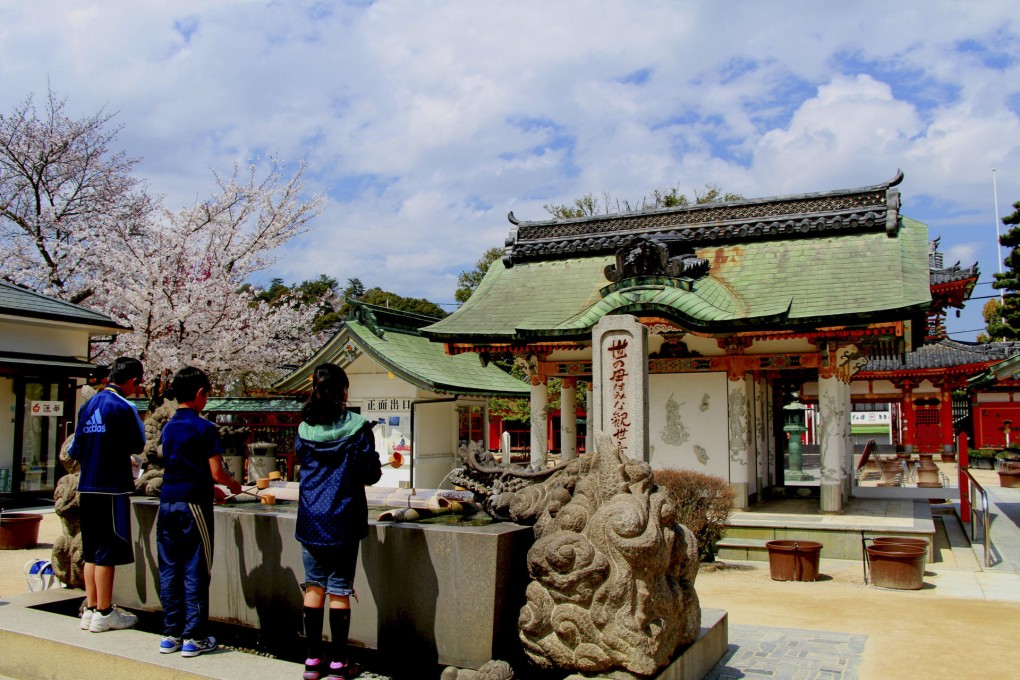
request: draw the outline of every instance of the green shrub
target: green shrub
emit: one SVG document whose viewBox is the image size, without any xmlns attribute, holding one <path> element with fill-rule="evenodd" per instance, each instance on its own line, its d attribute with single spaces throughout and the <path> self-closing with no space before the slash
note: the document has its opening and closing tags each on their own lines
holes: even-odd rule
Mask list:
<svg viewBox="0 0 1020 680">
<path fill-rule="evenodd" d="M 654 479 L 656 484 L 667 492 L 677 512 L 677 521 L 686 526 L 693 532 L 698 542 L 699 553 L 703 561 L 710 561 L 714 560 L 713 543 L 723 535 L 727 523 L 734 508 L 735 493 L 727 481 L 719 477 L 688 470 L 666 468 L 654 471 Z"/>
<path fill-rule="evenodd" d="M 968 452 L 968 457 L 979 458 L 992 458 L 996 457 L 997 453 L 996 449 L 988 448 L 979 448 L 977 449 L 973 449 Z"/>
</svg>

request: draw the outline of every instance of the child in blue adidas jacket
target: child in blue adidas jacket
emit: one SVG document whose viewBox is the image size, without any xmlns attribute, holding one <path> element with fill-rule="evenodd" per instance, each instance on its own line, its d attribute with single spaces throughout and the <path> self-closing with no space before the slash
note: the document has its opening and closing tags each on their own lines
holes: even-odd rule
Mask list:
<svg viewBox="0 0 1020 680">
<path fill-rule="evenodd" d="M 137 616 L 112 605 L 112 594 L 116 565 L 134 563 L 130 517 L 130 495 L 135 490 L 131 456 L 142 453 L 145 443 L 144 427 L 135 406 L 127 400 L 138 391 L 144 381 L 144 368 L 136 358 L 120 357 L 112 363 L 107 387 L 90 398 L 79 410 L 74 438 L 69 451 L 70 457 L 80 463 L 79 497 L 86 603 L 81 619 L 81 629 L 97 632 L 133 627 L 137 622 Z"/>
</svg>

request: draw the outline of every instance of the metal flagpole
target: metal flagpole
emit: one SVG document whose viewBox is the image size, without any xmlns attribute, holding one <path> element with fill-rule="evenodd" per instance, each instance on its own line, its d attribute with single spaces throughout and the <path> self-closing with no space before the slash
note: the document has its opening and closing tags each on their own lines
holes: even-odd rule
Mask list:
<svg viewBox="0 0 1020 680">
<path fill-rule="evenodd" d="M 998 261 L 998 269 L 1000 276 L 1003 272 L 1003 260 L 1001 256 L 1000 229 L 1000 224 L 998 208 L 997 193 L 997 185 L 996 170 L 994 167 L 992 171 L 993 181 L 993 194 L 996 234 L 996 253 Z M 1000 288 L 1000 304 L 1003 300 L 1003 290 Z"/>
<path fill-rule="evenodd" d="M 997 184 L 996 169 L 992 168 L 993 186 L 993 197 L 996 232 L 996 254 L 998 262 L 998 269 L 1000 276 L 1003 272 L 1003 259 L 1001 255 L 1000 230 L 1000 225 L 997 196 Z M 1005 327 L 1004 310 L 1004 289 L 1000 289 L 1000 323 Z M 1005 341 L 1005 336 L 1002 340 Z"/>
</svg>

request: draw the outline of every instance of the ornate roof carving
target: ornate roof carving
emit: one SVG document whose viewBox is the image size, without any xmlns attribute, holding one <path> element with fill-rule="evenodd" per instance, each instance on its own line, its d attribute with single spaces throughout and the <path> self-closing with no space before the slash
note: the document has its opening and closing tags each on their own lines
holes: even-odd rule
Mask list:
<svg viewBox="0 0 1020 680">
<path fill-rule="evenodd" d="M 900 197 L 897 187 L 904 175 L 898 171 L 896 177 L 885 183 L 867 187 L 809 194 L 753 199 L 562 220 L 520 221 L 511 214 L 507 217 L 514 226 L 506 242 L 504 264 L 509 267 L 517 262 L 575 256 L 604 254 L 617 251 L 636 235 L 648 235 L 683 243 L 686 249 L 729 243 L 810 237 L 884 230 L 892 237 L 898 232 Z"/>
</svg>

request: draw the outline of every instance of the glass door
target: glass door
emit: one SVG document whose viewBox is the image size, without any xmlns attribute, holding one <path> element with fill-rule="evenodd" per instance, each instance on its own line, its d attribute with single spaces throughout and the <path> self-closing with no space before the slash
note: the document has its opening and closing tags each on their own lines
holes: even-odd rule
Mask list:
<svg viewBox="0 0 1020 680">
<path fill-rule="evenodd" d="M 19 483 L 16 491 L 27 493 L 52 493 L 58 478 L 63 475 L 63 467 L 57 457 L 63 441 L 70 432 L 70 425 L 73 421 L 73 402 L 65 403 L 65 396 L 71 392 L 63 382 L 43 379 L 24 379 L 16 391 L 20 416 L 15 435 L 15 478 Z"/>
</svg>

